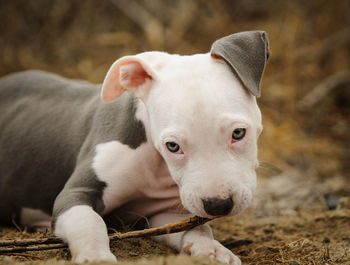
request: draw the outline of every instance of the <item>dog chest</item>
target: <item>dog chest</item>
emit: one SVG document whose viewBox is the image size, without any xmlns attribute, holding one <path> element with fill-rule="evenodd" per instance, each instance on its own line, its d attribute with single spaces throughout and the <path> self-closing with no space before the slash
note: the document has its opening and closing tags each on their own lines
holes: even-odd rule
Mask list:
<svg viewBox="0 0 350 265">
<path fill-rule="evenodd" d="M 161 208 L 168 207 L 180 202 L 179 199 L 178 188 L 176 184 L 172 179 L 162 158 L 150 143 L 146 142 L 137 148 L 133 149 L 126 145 L 118 141 L 110 141 L 96 146 L 93 162 L 93 168 L 98 179 L 106 183 L 106 187 L 103 194 L 103 200 L 106 208 L 104 212 L 108 213 L 116 208 L 121 207 L 137 212 L 144 215 L 149 215 Z"/>
</svg>

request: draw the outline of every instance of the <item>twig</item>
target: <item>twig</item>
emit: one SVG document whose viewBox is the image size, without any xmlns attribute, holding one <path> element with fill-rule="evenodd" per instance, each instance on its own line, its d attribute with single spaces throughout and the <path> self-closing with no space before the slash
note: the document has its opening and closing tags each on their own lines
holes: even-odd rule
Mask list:
<svg viewBox="0 0 350 265">
<path fill-rule="evenodd" d="M 110 0 L 110 2 L 116 6 L 140 27 L 143 29 L 146 34 L 146 36 L 151 45 L 153 49 L 164 49 L 164 42 L 165 28 L 163 24 L 154 16 L 140 4 L 135 1 L 125 0 Z M 181 45 L 183 49 L 193 50 L 193 47 L 174 32 L 168 28 L 166 34 L 167 33 L 168 37 L 177 45 Z"/>
<path fill-rule="evenodd" d="M 109 235 L 110 240 L 119 240 L 129 238 L 143 237 L 150 236 L 154 236 L 185 231 L 193 228 L 199 225 L 201 225 L 211 220 L 212 219 L 206 218 L 196 217 L 192 217 L 187 219 L 172 223 L 162 226 L 154 228 L 147 229 L 122 233 L 117 232 Z M 53 237 L 48 238 L 33 239 L 11 240 L 0 240 L 0 249 L 0 254 L 17 252 L 34 251 L 53 249 L 62 248 L 67 247 L 67 244 L 62 242 L 59 238 Z"/>
<path fill-rule="evenodd" d="M 166 234 L 179 232 L 189 230 L 199 225 L 201 225 L 211 220 L 212 219 L 206 218 L 197 217 L 193 217 L 191 218 L 172 223 L 164 225 L 159 227 L 146 229 L 143 230 L 133 231 L 122 233 L 115 233 L 109 236 L 110 240 L 118 239 L 133 238 L 147 236 L 156 236 Z"/>
<path fill-rule="evenodd" d="M 46 245 L 41 245 L 40 243 L 36 245 L 25 246 L 13 247 L 0 247 L 0 254 L 10 254 L 18 252 L 35 251 L 48 250 L 53 249 L 66 248 L 68 245 L 66 243 L 62 243 Z"/>
<path fill-rule="evenodd" d="M 0 246 L 25 246 L 37 244 L 50 244 L 63 243 L 61 242 L 63 241 L 56 237 L 51 237 L 47 238 L 31 239 L 23 239 L 15 240 L 17 239 L 11 240 L 0 240 Z"/>
<path fill-rule="evenodd" d="M 22 230 L 18 224 L 16 222 L 14 216 L 13 216 L 11 221 L 12 223 L 16 228 L 19 232 L 22 232 Z"/>
<path fill-rule="evenodd" d="M 43 259 L 39 256 L 31 254 L 23 253 L 10 253 L 7 255 L 14 256 L 22 256 L 27 258 L 31 260 L 32 262 L 31 258 L 35 258 L 41 260 Z"/>
<path fill-rule="evenodd" d="M 312 61 L 316 59 L 323 60 L 328 54 L 334 50 L 336 50 L 350 42 L 350 26 L 343 28 L 324 39 L 318 41 L 318 44 L 305 47 L 296 52 L 295 55 L 297 59 L 303 59 L 308 61 Z"/>
<path fill-rule="evenodd" d="M 350 70 L 346 70 L 335 74 L 328 77 L 315 87 L 299 102 L 298 106 L 299 110 L 303 110 L 302 111 L 311 109 L 329 95 L 330 92 L 335 89 L 346 83 L 350 83 Z"/>
</svg>

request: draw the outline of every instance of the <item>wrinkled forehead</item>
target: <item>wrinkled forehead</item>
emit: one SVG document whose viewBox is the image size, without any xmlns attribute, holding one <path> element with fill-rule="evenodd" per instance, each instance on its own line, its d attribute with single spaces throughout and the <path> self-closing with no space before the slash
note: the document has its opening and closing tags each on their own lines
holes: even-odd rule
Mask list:
<svg viewBox="0 0 350 265">
<path fill-rule="evenodd" d="M 168 122 L 174 122 L 180 120 L 188 120 L 193 121 L 193 116 L 198 120 L 206 120 L 210 123 L 222 114 L 228 115 L 240 116 L 244 119 L 259 119 L 259 111 L 257 107 L 255 97 L 250 94 L 244 87 L 225 62 L 218 59 L 214 59 L 208 54 L 200 54 L 191 56 L 178 56 L 166 65 L 161 71 L 156 85 L 152 92 L 156 95 L 157 103 L 152 105 L 156 107 L 155 111 L 166 115 Z"/>
</svg>

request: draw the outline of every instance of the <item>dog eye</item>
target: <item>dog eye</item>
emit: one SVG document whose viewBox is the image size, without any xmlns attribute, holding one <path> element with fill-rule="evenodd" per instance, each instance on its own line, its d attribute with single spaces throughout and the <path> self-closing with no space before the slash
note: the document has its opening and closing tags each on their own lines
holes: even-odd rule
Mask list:
<svg viewBox="0 0 350 265">
<path fill-rule="evenodd" d="M 173 142 L 167 142 L 166 145 L 167 148 L 170 152 L 175 153 L 179 152 L 180 151 L 180 147 L 177 143 Z"/>
<path fill-rule="evenodd" d="M 244 128 L 236 128 L 232 133 L 232 140 L 237 141 L 241 140 L 245 135 L 246 133 L 246 129 Z"/>
</svg>

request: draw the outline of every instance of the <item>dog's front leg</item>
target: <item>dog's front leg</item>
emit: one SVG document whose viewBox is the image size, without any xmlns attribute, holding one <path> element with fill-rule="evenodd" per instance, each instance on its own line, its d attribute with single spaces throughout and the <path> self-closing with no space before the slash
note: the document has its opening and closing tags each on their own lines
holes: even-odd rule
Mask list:
<svg viewBox="0 0 350 265">
<path fill-rule="evenodd" d="M 80 163 L 63 189 L 57 197 L 54 204 L 53 215 L 53 226 L 55 235 L 59 237 L 68 243 L 71 253 L 73 262 L 78 263 L 83 263 L 89 261 L 116 261 L 116 257 L 111 252 L 109 246 L 109 240 L 106 225 L 100 214 L 105 208 L 102 198 L 104 186 L 105 184 L 99 181 L 89 166 L 89 160 Z"/>
<path fill-rule="evenodd" d="M 111 252 L 109 246 L 109 239 L 107 233 L 107 229 L 102 217 L 93 210 L 92 207 L 85 205 L 76 205 L 67 210 L 57 218 L 55 226 L 55 234 L 67 242 L 71 252 L 73 262 L 78 263 L 83 263 L 89 261 L 116 261 L 116 257 Z"/>
<path fill-rule="evenodd" d="M 194 256 L 204 255 L 213 258 L 215 258 L 220 261 L 232 265 L 240 265 L 241 263 L 240 259 L 236 256 L 228 249 L 223 246 L 223 245 L 213 238 L 212 232 L 210 227 L 207 223 L 196 227 L 188 231 L 166 235 L 153 237 L 154 239 L 160 242 L 167 243 L 171 246 L 178 250 L 179 252 L 183 252 Z M 166 212 L 153 216 L 150 220 L 150 226 L 155 227 L 186 218 L 190 217 L 192 215 L 185 215 L 173 213 Z"/>
</svg>

